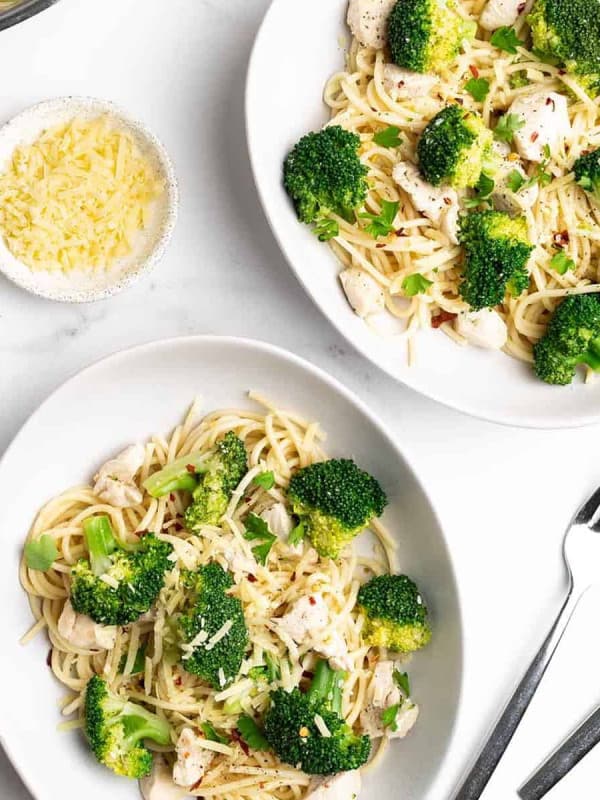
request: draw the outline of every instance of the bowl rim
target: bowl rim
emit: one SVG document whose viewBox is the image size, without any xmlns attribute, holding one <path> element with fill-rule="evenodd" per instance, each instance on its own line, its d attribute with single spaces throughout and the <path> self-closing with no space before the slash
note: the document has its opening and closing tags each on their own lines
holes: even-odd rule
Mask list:
<svg viewBox="0 0 600 800">
<path fill-rule="evenodd" d="M 7 29 L 34 16 L 50 7 L 58 2 L 58 0 L 24 0 L 11 8 L 7 9 L 0 14 L 0 30 Z"/>
<path fill-rule="evenodd" d="M 173 162 L 164 144 L 150 129 L 147 125 L 134 117 L 125 109 L 113 101 L 86 95 L 67 95 L 43 100 L 23 109 L 0 126 L 0 137 L 23 120 L 47 112 L 51 112 L 67 105 L 73 107 L 73 117 L 77 116 L 77 107 L 82 111 L 97 110 L 102 113 L 108 113 L 124 123 L 126 127 L 134 129 L 154 152 L 165 177 L 166 207 L 160 237 L 147 258 L 125 272 L 118 275 L 114 282 L 101 289 L 70 289 L 63 287 L 56 289 L 41 288 L 23 279 L 5 266 L 0 259 L 0 273 L 18 287 L 34 295 L 44 299 L 67 303 L 86 303 L 104 300 L 121 292 L 130 286 L 143 275 L 151 271 L 162 258 L 171 239 L 177 221 L 179 209 L 179 194 L 178 183 Z"/>
<path fill-rule="evenodd" d="M 416 376 L 407 371 L 400 376 L 386 359 L 374 357 L 369 351 L 364 339 L 349 332 L 341 319 L 327 313 L 300 269 L 295 267 L 295 255 L 276 226 L 271 211 L 272 205 L 266 185 L 261 177 L 257 156 L 258 149 L 255 143 L 255 115 L 252 99 L 257 83 L 255 76 L 258 66 L 262 41 L 271 19 L 280 7 L 285 4 L 285 0 L 271 0 L 258 29 L 248 59 L 244 94 L 246 145 L 255 186 L 265 218 L 279 248 L 293 275 L 320 312 L 354 350 L 370 363 L 401 385 L 414 392 L 464 415 L 506 427 L 542 430 L 557 430 L 576 429 L 598 424 L 600 420 L 600 410 L 568 416 L 546 410 L 541 418 L 532 411 L 504 413 L 481 407 L 478 403 L 463 397 L 459 400 L 445 397 L 441 390 L 421 385 Z"/>
<path fill-rule="evenodd" d="M 431 791 L 450 755 L 452 745 L 457 735 L 457 728 L 464 695 L 466 642 L 465 627 L 465 617 L 459 581 L 449 541 L 436 506 L 425 486 L 425 482 L 415 464 L 413 457 L 387 429 L 383 422 L 356 393 L 323 369 L 290 351 L 265 341 L 247 337 L 201 334 L 195 335 L 169 337 L 151 341 L 115 351 L 92 362 L 69 376 L 44 398 L 19 428 L 0 458 L 0 476 L 13 451 L 17 448 L 29 425 L 42 414 L 46 405 L 64 389 L 96 369 L 100 370 L 111 362 L 179 343 L 192 345 L 196 343 L 207 346 L 230 345 L 280 358 L 307 372 L 341 396 L 363 414 L 389 444 L 396 455 L 402 462 L 421 492 L 429 508 L 433 522 L 438 529 L 444 554 L 448 565 L 449 577 L 456 604 L 456 621 L 459 674 L 457 685 L 455 712 L 441 756 L 434 767 L 427 791 Z M 36 797 L 23 764 L 15 753 L 2 726 L 0 717 L 0 743 L 17 774 L 32 795 Z"/>
</svg>

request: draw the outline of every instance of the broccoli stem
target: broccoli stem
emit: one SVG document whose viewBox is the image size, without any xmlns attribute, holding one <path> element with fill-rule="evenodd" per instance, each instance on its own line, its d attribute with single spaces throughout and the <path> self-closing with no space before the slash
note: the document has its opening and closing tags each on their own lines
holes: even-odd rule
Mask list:
<svg viewBox="0 0 600 800">
<path fill-rule="evenodd" d="M 307 694 L 308 699 L 311 703 L 324 702 L 330 710 L 341 716 L 342 704 L 343 685 L 345 678 L 345 673 L 331 668 L 326 660 L 321 660 L 317 663 L 314 676 Z"/>
<path fill-rule="evenodd" d="M 114 552 L 117 547 L 109 517 L 102 514 L 102 516 L 94 516 L 86 519 L 83 524 L 84 534 L 89 553 L 92 570 L 97 577 L 106 573 L 109 569 L 112 563 L 109 555 Z"/>
<path fill-rule="evenodd" d="M 583 360 L 583 362 L 592 369 L 596 371 L 600 371 L 600 339 L 595 339 L 589 342 L 587 351 Z"/>
<path fill-rule="evenodd" d="M 122 712 L 123 717 L 122 720 L 125 733 L 125 740 L 131 747 L 145 739 L 150 739 L 160 745 L 166 746 L 171 744 L 170 727 L 168 723 L 151 712 L 133 703 L 126 703 Z"/>
<path fill-rule="evenodd" d="M 153 498 L 159 498 L 174 491 L 181 490 L 193 491 L 199 485 L 195 475 L 200 474 L 204 471 L 203 467 L 206 461 L 210 458 L 210 454 L 197 452 L 179 458 L 161 470 L 148 477 L 142 486 Z M 190 467 L 194 468 L 196 474 L 192 474 Z"/>
</svg>

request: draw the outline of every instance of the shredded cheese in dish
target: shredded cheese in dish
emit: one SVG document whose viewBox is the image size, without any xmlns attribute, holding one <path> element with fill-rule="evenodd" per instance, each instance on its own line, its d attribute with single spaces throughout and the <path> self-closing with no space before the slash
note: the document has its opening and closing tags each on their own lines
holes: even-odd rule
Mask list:
<svg viewBox="0 0 600 800">
<path fill-rule="evenodd" d="M 136 235 L 147 226 L 153 202 L 165 189 L 131 134 L 106 115 L 90 120 L 77 118 L 66 124 L 47 130 L 35 142 L 16 148 L 6 171 L 0 177 L 0 234 L 13 256 L 33 270 L 68 271 L 75 269 L 104 269 L 131 252 Z"/>
</svg>

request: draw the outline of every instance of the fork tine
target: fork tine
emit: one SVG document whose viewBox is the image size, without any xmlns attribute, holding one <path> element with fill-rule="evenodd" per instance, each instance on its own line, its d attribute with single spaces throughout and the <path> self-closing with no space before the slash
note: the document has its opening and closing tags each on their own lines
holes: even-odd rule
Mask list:
<svg viewBox="0 0 600 800">
<path fill-rule="evenodd" d="M 594 493 L 580 508 L 575 517 L 574 522 L 577 524 L 588 524 L 592 521 L 600 506 L 600 487 Z"/>
</svg>

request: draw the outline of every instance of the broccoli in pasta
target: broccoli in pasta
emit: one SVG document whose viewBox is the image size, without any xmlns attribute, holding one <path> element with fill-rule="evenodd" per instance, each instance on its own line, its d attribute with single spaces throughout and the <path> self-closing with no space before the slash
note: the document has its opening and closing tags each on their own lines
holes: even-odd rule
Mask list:
<svg viewBox="0 0 600 800">
<path fill-rule="evenodd" d="M 398 0 L 389 17 L 388 30 L 388 38 L 392 59 L 397 65 L 419 73 L 439 72 L 456 58 L 463 40 L 474 36 L 476 29 L 475 23 L 463 19 L 458 14 L 453 0 Z"/>
</svg>

